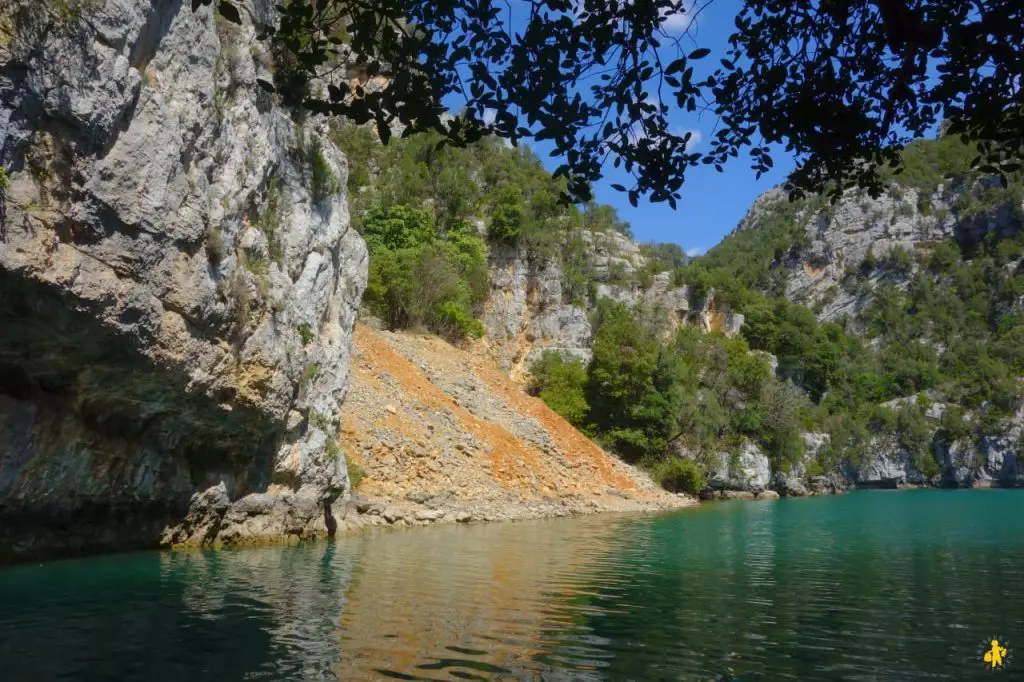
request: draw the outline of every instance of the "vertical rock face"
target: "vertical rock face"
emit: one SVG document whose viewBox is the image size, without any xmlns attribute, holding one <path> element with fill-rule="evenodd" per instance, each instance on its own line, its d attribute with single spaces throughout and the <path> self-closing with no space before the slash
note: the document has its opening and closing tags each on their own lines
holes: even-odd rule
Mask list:
<svg viewBox="0 0 1024 682">
<path fill-rule="evenodd" d="M 956 237 L 977 240 L 989 234 L 1013 235 L 1020 229 L 1019 208 L 1007 203 L 977 215 L 965 216 L 959 207 L 961 197 L 997 186 L 997 177 L 976 179 L 971 187 L 962 179 L 941 184 L 932 192 L 921 189 L 892 186 L 887 193 L 875 199 L 862 192 L 847 194 L 834 206 L 806 212 L 796 217 L 803 225 L 804 243 L 797 254 L 791 255 L 786 263 L 778 263 L 786 268 L 785 296 L 792 301 L 814 307 L 820 320 L 831 321 L 856 313 L 869 297 L 845 289 L 842 284 L 850 272 L 857 270 L 869 255 L 881 260 L 898 247 L 912 252 L 915 248 Z M 736 228 L 736 232 L 758 229 L 770 221 L 772 213 L 788 201 L 780 189 L 774 189 L 761 196 Z M 877 284 L 879 273 L 871 273 L 870 286 Z"/>
<path fill-rule="evenodd" d="M 910 453 L 903 449 L 891 438 L 873 438 L 861 465 L 846 472 L 847 477 L 860 487 L 871 488 L 895 488 L 907 485 L 922 485 L 928 482 L 924 476 L 915 466 Z"/>
<path fill-rule="evenodd" d="M 490 261 L 492 293 L 486 304 L 483 320 L 495 360 L 502 369 L 516 379 L 524 378 L 531 362 L 545 350 L 554 350 L 568 357 L 576 357 L 585 362 L 589 361 L 592 331 L 585 309 L 564 300 L 561 281 L 562 271 L 558 258 L 536 258 L 515 247 L 493 248 Z"/>
<path fill-rule="evenodd" d="M 629 307 L 654 328 L 660 329 L 667 335 L 682 325 L 697 326 L 708 332 L 721 332 L 731 336 L 739 334 L 744 320 L 743 314 L 733 312 L 710 291 L 700 300 L 696 300 L 688 287 L 673 285 L 671 272 L 656 273 L 646 283 L 640 273 L 649 262 L 635 241 L 615 231 L 597 232 L 580 229 L 567 234 L 565 240 L 578 240 L 583 251 L 583 270 L 591 291 L 572 300 L 564 280 L 566 266 L 557 255 L 541 257 L 517 247 L 491 247 L 492 292 L 486 304 L 483 321 L 494 358 L 502 370 L 519 382 L 526 378 L 531 364 L 547 349 L 586 363 L 590 360 L 594 333 L 589 319 L 599 299 L 609 299 Z"/>
<path fill-rule="evenodd" d="M 263 3 L 244 7 L 242 28 L 216 20 L 211 10 L 172 0 L 100 0 L 74 3 L 72 17 L 53 11 L 48 1 L 15 3 L 0 10 L 0 21 L 13 30 L 13 41 L 0 54 L 0 161 L 10 178 L 0 242 L 0 560 L 88 548 L 227 541 L 328 532 L 331 502 L 347 489 L 346 461 L 335 443 L 340 407 L 347 387 L 352 329 L 366 277 L 366 249 L 350 223 L 344 195 L 346 161 L 310 121 L 301 127 L 254 83 L 258 76 L 267 79 L 266 50 L 254 39 Z"/>
<path fill-rule="evenodd" d="M 726 490 L 759 493 L 765 490 L 771 481 L 771 471 L 769 459 L 762 451 L 750 442 L 743 442 L 734 456 L 726 452 L 716 453 L 708 478 L 708 487 L 714 492 Z"/>
</svg>

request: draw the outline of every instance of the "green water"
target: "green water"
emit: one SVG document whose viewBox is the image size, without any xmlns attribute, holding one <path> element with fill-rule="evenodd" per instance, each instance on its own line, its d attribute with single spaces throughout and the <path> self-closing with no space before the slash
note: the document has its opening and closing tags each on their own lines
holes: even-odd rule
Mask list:
<svg viewBox="0 0 1024 682">
<path fill-rule="evenodd" d="M 425 679 L 596 680 L 897 680 L 1024 679 L 1024 492 L 990 491 L 859 492 L 839 497 L 720 504 L 663 516 L 593 517 L 545 522 L 444 527 L 388 532 L 293 548 L 208 552 L 144 553 L 0 569 L 0 680 L 126 680 L 165 681 Z M 1002 672 L 987 673 L 978 659 L 981 644 L 993 634 L 1006 639 L 1017 658 Z"/>
</svg>

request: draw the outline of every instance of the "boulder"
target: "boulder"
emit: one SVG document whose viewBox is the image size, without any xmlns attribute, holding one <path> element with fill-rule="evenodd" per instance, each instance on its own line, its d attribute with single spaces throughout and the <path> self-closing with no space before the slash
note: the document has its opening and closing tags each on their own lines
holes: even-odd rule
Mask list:
<svg viewBox="0 0 1024 682">
<path fill-rule="evenodd" d="M 708 486 L 711 490 L 720 491 L 730 490 L 757 493 L 765 490 L 771 481 L 771 470 L 768 458 L 757 446 L 745 440 L 736 454 L 722 452 L 716 453 L 708 479 Z"/>
</svg>

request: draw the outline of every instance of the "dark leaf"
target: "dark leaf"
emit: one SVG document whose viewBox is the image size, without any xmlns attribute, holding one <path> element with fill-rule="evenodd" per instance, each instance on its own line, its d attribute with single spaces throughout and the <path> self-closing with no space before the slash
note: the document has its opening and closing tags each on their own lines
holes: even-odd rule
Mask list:
<svg viewBox="0 0 1024 682">
<path fill-rule="evenodd" d="M 665 75 L 670 75 L 684 69 L 686 65 L 686 58 L 680 58 L 675 60 L 668 65 L 664 71 Z"/>
<path fill-rule="evenodd" d="M 234 24 L 241 25 L 242 21 L 239 11 L 232 3 L 225 0 L 220 0 L 218 7 L 218 11 L 225 19 Z"/>
<path fill-rule="evenodd" d="M 697 60 L 703 58 L 710 54 L 711 50 L 707 48 L 699 48 L 688 55 L 688 59 Z"/>
<path fill-rule="evenodd" d="M 275 86 L 266 80 L 260 78 L 256 78 L 256 83 L 258 87 L 265 91 L 269 93 L 275 93 L 276 91 Z"/>
<path fill-rule="evenodd" d="M 386 145 L 390 139 L 392 133 L 389 124 L 381 117 L 377 117 L 377 126 L 378 136 L 382 143 Z"/>
</svg>

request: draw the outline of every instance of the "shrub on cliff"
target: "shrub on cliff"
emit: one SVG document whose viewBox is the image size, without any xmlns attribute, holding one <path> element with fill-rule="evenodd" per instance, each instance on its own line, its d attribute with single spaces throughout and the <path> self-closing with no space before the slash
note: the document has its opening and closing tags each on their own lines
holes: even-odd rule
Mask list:
<svg viewBox="0 0 1024 682">
<path fill-rule="evenodd" d="M 339 182 L 323 152 L 323 145 L 319 138 L 315 137 L 310 142 L 306 154 L 309 163 L 310 183 L 310 190 L 313 200 L 319 202 L 339 192 Z"/>
<path fill-rule="evenodd" d="M 530 387 L 530 392 L 540 397 L 546 405 L 576 426 L 581 426 L 585 421 L 590 409 L 585 393 L 587 378 L 586 368 L 576 359 L 565 359 L 558 352 L 546 351 L 531 366 L 532 379 Z"/>
<path fill-rule="evenodd" d="M 485 300 L 490 288 L 487 244 L 463 222 L 455 222 L 449 231 L 438 232 L 433 212 L 400 204 L 374 207 L 365 213 L 361 230 L 370 252 L 369 280 L 363 302 L 392 329 L 422 326 L 452 340 L 468 337 L 479 338 L 483 333 L 482 324 L 473 316 L 476 309 Z"/>
<path fill-rule="evenodd" d="M 452 300 L 446 300 L 436 306 L 432 312 L 429 323 L 429 327 L 441 336 L 452 340 L 456 340 L 468 337 L 476 339 L 483 337 L 484 331 L 482 323 L 472 316 L 471 312 L 460 302 Z"/>
<path fill-rule="evenodd" d="M 632 239 L 633 235 L 630 224 L 620 218 L 617 211 L 613 206 L 600 204 L 590 201 L 585 205 L 582 218 L 584 227 L 591 232 L 600 232 L 613 231 Z"/>
<path fill-rule="evenodd" d="M 396 249 L 380 247 L 373 252 L 370 262 L 368 284 L 364 300 L 373 313 L 379 316 L 390 329 L 424 327 L 454 341 L 466 336 L 479 337 L 484 330 L 473 314 L 474 302 L 480 299 L 479 281 L 475 291 L 473 284 L 486 262 L 486 251 L 467 237 L 456 243 L 437 240 L 415 246 Z"/>
<path fill-rule="evenodd" d="M 691 459 L 672 456 L 658 461 L 651 469 L 652 476 L 657 483 L 667 490 L 674 492 L 684 492 L 695 496 L 706 486 L 706 474 L 699 464 Z"/>
<path fill-rule="evenodd" d="M 362 221 L 362 234 L 371 255 L 384 248 L 392 250 L 417 247 L 433 239 L 435 235 L 434 216 L 429 212 L 404 205 L 377 206 L 367 212 Z"/>
<path fill-rule="evenodd" d="M 520 188 L 510 185 L 502 187 L 496 192 L 491 209 L 491 218 L 487 233 L 492 240 L 503 242 L 514 242 L 521 236 L 526 219 L 525 201 Z"/>
</svg>

